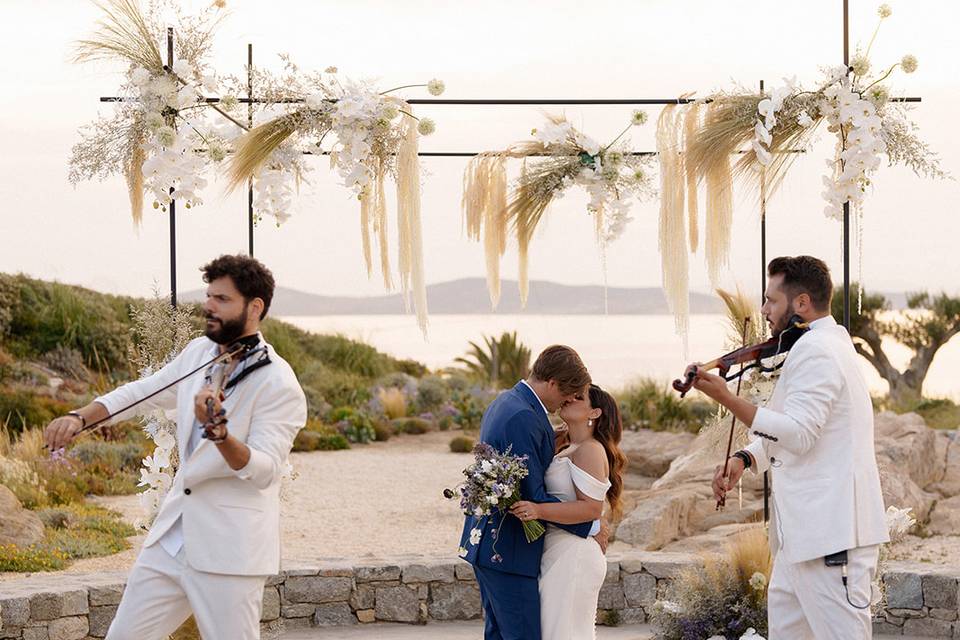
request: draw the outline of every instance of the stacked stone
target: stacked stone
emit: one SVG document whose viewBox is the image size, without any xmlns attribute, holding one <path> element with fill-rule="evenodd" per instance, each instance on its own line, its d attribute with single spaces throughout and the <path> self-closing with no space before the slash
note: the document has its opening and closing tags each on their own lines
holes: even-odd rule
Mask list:
<svg viewBox="0 0 960 640">
<path fill-rule="evenodd" d="M 621 624 L 642 624 L 647 622 L 655 603 L 663 598 L 671 580 L 683 569 L 697 563 L 697 559 L 688 554 L 651 552 L 649 553 L 634 553 L 619 559 L 608 560 L 607 574 L 599 596 L 597 619 L 598 624 L 616 625 Z"/>
<path fill-rule="evenodd" d="M 884 598 L 884 609 L 874 617 L 874 633 L 944 638 L 960 638 L 960 622 L 957 617 L 960 612 L 960 572 L 939 571 L 935 568 L 915 567 L 900 567 L 886 572 L 883 578 Z"/>
</svg>

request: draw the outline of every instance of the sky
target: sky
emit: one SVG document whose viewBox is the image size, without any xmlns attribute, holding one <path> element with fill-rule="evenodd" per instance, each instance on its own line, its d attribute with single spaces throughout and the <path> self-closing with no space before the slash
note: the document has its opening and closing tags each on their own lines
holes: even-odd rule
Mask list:
<svg viewBox="0 0 960 640">
<path fill-rule="evenodd" d="M 373 79 L 383 88 L 441 78 L 450 98 L 598 98 L 673 97 L 693 90 L 699 95 L 765 80 L 770 88 L 791 75 L 812 87 L 822 66 L 842 63 L 841 0 L 768 3 L 704 0 L 416 2 L 405 0 L 329 0 L 325 2 L 233 0 L 217 36 L 212 64 L 221 74 L 243 73 L 247 43 L 254 43 L 255 64 L 278 69 L 280 53 L 288 53 L 305 70 L 337 65 L 343 77 Z M 83 285 L 107 292 L 142 295 L 169 290 L 168 220 L 149 208 L 140 231 L 133 229 L 122 177 L 73 187 L 67 182 L 67 161 L 79 127 L 111 111 L 97 99 L 117 92 L 120 67 L 70 63 L 71 44 L 91 31 L 99 13 L 94 5 L 81 0 L 0 0 L 0 270 Z M 852 263 L 855 276 L 861 263 L 866 288 L 879 291 L 938 290 L 960 293 L 956 240 L 960 235 L 960 183 L 919 178 L 905 167 L 880 168 L 866 201 L 862 255 Z M 273 270 L 279 285 L 325 295 L 377 295 L 384 291 L 378 274 L 368 280 L 362 261 L 357 202 L 320 159 L 297 200 L 293 219 L 280 228 L 267 221 L 256 230 L 256 255 Z M 890 1 L 894 14 L 883 23 L 871 56 L 878 67 L 914 53 L 920 63 L 916 74 L 895 74 L 894 92 L 924 98 L 912 114 L 923 138 L 941 155 L 943 168 L 960 175 L 960 137 L 954 116 L 960 96 L 956 26 L 960 20 L 960 3 L 944 0 Z M 821 177 L 834 146 L 827 133 L 792 169 L 783 188 L 768 203 L 768 255 L 809 253 L 824 258 L 841 281 L 840 225 L 823 217 Z M 459 202 L 465 159 L 424 159 L 423 215 L 426 282 L 484 275 L 483 248 L 465 238 Z M 551 209 L 530 250 L 530 277 L 576 285 L 604 281 L 584 194 L 573 191 Z M 200 288 L 199 267 L 217 254 L 246 251 L 246 193 L 225 195 L 222 179 L 206 188 L 204 205 L 178 216 L 178 288 Z M 417 111 L 436 120 L 438 132 L 422 142 L 421 150 L 489 151 L 524 138 L 544 119 L 539 108 L 434 106 Z M 626 233 L 607 249 L 607 280 L 611 286 L 648 287 L 661 285 L 656 201 L 635 204 Z M 739 193 L 734 216 L 732 258 L 723 282 L 760 288 L 759 217 L 755 200 Z M 598 141 L 611 140 L 629 120 L 631 106 L 556 108 Z M 850 0 L 852 49 L 868 40 L 876 24 L 877 1 Z M 634 149 L 652 150 L 657 107 L 652 107 L 649 124 L 631 131 Z M 702 252 L 691 259 L 691 289 L 709 291 Z M 504 260 L 504 277 L 516 277 L 516 250 L 511 246 Z M 409 90 L 407 97 L 429 97 L 424 90 Z M 206 3 L 183 1 L 187 10 Z"/>
</svg>

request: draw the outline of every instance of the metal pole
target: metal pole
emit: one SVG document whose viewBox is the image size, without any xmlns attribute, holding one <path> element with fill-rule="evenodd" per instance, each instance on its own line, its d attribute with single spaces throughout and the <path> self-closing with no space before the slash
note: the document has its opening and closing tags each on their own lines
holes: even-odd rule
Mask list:
<svg viewBox="0 0 960 640">
<path fill-rule="evenodd" d="M 849 330 L 851 323 L 850 280 L 850 208 L 849 201 L 844 201 L 843 206 L 843 276 L 844 280 L 843 291 L 843 300 L 844 306 L 843 325 Z M 843 62 L 849 73 L 849 37 L 848 14 L 848 0 L 843 0 Z"/>
<path fill-rule="evenodd" d="M 176 204 L 175 200 L 171 200 L 169 210 L 169 229 L 170 263 L 171 299 L 171 303 L 173 307 L 177 307 L 177 288 L 176 265 Z M 174 35 L 172 27 L 167 27 L 167 64 L 172 70 L 174 62 Z M 171 195 L 174 191 L 172 186 L 170 190 Z M 174 120 L 173 115 L 169 119 Z"/>
<path fill-rule="evenodd" d="M 252 93 L 253 79 L 252 65 L 253 63 L 253 48 L 252 43 L 248 43 L 247 79 L 248 99 L 247 111 L 248 129 L 253 129 L 253 97 Z M 254 257 L 254 220 L 253 197 L 253 181 L 251 177 L 248 181 L 247 197 L 248 211 L 248 252 L 251 257 Z"/>
<path fill-rule="evenodd" d="M 764 168 L 761 172 L 760 201 L 761 225 L 761 307 L 765 300 L 766 278 L 766 241 L 767 237 L 766 226 L 766 172 Z M 770 499 L 770 478 L 768 470 L 763 473 L 763 518 L 764 523 L 769 522 L 770 514 L 769 497 Z M 760 92 L 763 93 L 764 89 L 764 81 L 760 80 Z"/>
</svg>

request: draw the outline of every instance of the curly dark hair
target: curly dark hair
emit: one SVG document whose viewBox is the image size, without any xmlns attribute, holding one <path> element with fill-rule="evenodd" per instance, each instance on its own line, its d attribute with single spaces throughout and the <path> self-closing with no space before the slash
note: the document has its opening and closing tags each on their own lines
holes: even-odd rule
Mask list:
<svg viewBox="0 0 960 640">
<path fill-rule="evenodd" d="M 829 309 L 833 288 L 829 269 L 823 261 L 812 256 L 802 255 L 794 257 L 777 257 L 769 262 L 768 271 L 769 276 L 783 275 L 783 289 L 791 299 L 802 293 L 808 293 L 812 306 L 820 312 Z"/>
<path fill-rule="evenodd" d="M 204 283 L 208 283 L 223 277 L 229 277 L 237 289 L 248 303 L 255 298 L 260 298 L 264 304 L 264 308 L 260 316 L 260 321 L 266 316 L 274 294 L 275 282 L 272 273 L 260 262 L 254 258 L 246 255 L 221 255 L 201 268 Z"/>
</svg>

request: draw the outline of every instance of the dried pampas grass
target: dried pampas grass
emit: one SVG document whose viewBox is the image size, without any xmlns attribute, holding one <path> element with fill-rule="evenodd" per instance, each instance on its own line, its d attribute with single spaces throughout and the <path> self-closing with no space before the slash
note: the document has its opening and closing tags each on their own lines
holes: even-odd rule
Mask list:
<svg viewBox="0 0 960 640">
<path fill-rule="evenodd" d="M 660 164 L 661 195 L 659 223 L 659 244 L 662 268 L 662 282 L 667 303 L 674 316 L 676 332 L 683 338 L 685 353 L 689 326 L 689 273 L 684 202 L 684 185 L 679 144 L 678 125 L 684 119 L 674 104 L 664 108 L 658 120 L 656 136 L 657 151 Z"/>
<path fill-rule="evenodd" d="M 147 69 L 152 75 L 160 74 L 163 70 L 164 62 L 149 25 L 136 0 L 106 0 L 94 3 L 106 16 L 97 22 L 98 28 L 90 38 L 78 41 L 75 47 L 74 62 L 88 62 L 120 58 Z"/>
<path fill-rule="evenodd" d="M 412 295 L 412 305 L 422 332 L 426 338 L 428 325 L 428 310 L 423 261 L 423 247 L 421 213 L 420 168 L 418 153 L 418 142 L 417 121 L 412 117 L 404 115 L 405 127 L 403 140 L 398 151 L 397 164 L 397 182 L 398 216 L 400 231 L 400 244 L 401 284 L 405 299 Z M 411 114 L 410 106 L 404 103 L 404 110 Z"/>
<path fill-rule="evenodd" d="M 500 280 L 500 261 L 505 252 L 507 236 L 507 198 L 506 155 L 501 153 L 486 153 L 473 157 L 464 173 L 463 182 L 463 193 L 461 202 L 465 230 L 468 238 L 484 243 L 487 286 L 492 308 L 496 308 L 499 302 L 501 293 Z"/>
<path fill-rule="evenodd" d="M 242 136 L 229 163 L 227 174 L 228 179 L 227 191 L 231 192 L 254 177 L 269 160 L 274 152 L 297 131 L 299 124 L 309 119 L 313 120 L 318 111 L 308 108 L 302 108 L 291 113 L 279 116 L 255 127 Z"/>
</svg>

